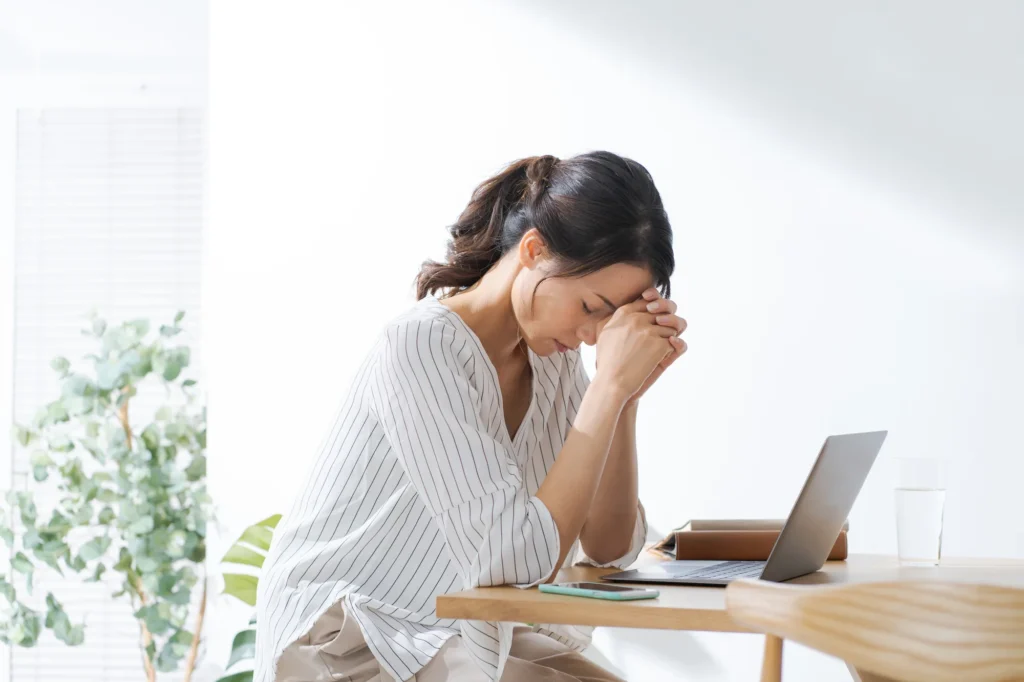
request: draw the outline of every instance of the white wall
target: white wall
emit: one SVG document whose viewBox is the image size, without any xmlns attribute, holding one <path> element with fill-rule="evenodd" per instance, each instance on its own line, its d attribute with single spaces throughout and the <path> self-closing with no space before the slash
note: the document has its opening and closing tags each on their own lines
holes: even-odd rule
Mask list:
<svg viewBox="0 0 1024 682">
<path fill-rule="evenodd" d="M 1013 92 L 1024 76 L 1021 11 L 1012 3 L 973 6 L 969 18 L 936 3 L 846 7 L 833 16 L 813 3 L 784 2 L 740 13 L 693 2 L 579 2 L 567 2 L 214 4 L 211 16 L 211 204 L 204 326 L 211 402 L 211 479 L 230 533 L 288 505 L 358 362 L 382 323 L 413 302 L 411 283 L 420 261 L 443 251 L 445 232 L 477 183 L 510 159 L 545 152 L 563 156 L 600 147 L 636 158 L 653 171 L 675 227 L 678 269 L 672 285 L 689 326 L 689 355 L 645 397 L 640 419 L 641 493 L 657 534 L 696 516 L 785 516 L 823 438 L 830 433 L 886 427 L 891 435 L 851 517 L 853 551 L 894 552 L 891 458 L 914 453 L 948 457 L 953 468 L 944 548 L 949 555 L 1024 556 L 1024 524 L 1018 487 L 1024 471 L 1019 425 L 1023 411 L 1024 201 L 1017 185 L 1024 174 L 1023 102 Z M 598 654 L 634 679 L 754 680 L 761 642 L 748 636 L 606 630 L 597 635 Z M 794 646 L 787 655 L 787 680 L 847 679 L 840 663 Z M 239 626 L 246 614 L 223 611 L 225 622 Z"/>
</svg>

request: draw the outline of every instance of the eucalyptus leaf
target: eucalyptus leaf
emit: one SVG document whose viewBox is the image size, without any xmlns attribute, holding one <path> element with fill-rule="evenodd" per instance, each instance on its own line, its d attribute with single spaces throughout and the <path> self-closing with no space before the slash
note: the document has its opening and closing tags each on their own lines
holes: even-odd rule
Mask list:
<svg viewBox="0 0 1024 682">
<path fill-rule="evenodd" d="M 104 555 L 111 545 L 111 539 L 108 537 L 97 537 L 85 543 L 79 550 L 79 556 L 86 562 L 92 561 Z"/>
<path fill-rule="evenodd" d="M 0 576 L 0 596 L 3 596 L 9 604 L 13 604 L 16 599 L 16 592 L 14 586 L 9 583 L 3 576 Z"/>
<path fill-rule="evenodd" d="M 50 364 L 51 368 L 62 376 L 66 375 L 70 367 L 70 363 L 65 357 L 55 357 Z"/>
<path fill-rule="evenodd" d="M 26 447 L 34 440 L 35 436 L 33 432 L 26 428 L 16 425 L 13 430 L 14 432 L 14 438 L 17 443 L 23 447 Z"/>
<path fill-rule="evenodd" d="M 101 563 L 97 563 L 95 567 L 93 575 L 86 580 L 89 582 L 98 582 L 101 580 L 107 569 L 105 564 Z"/>
<path fill-rule="evenodd" d="M 30 527 L 25 530 L 22 535 L 22 546 L 27 550 L 31 550 L 42 546 L 43 542 L 44 542 L 37 529 L 33 527 Z"/>
<path fill-rule="evenodd" d="M 14 570 L 27 575 L 31 575 L 34 570 L 34 566 L 30 559 L 22 552 L 18 552 L 11 560 L 11 565 Z"/>
</svg>

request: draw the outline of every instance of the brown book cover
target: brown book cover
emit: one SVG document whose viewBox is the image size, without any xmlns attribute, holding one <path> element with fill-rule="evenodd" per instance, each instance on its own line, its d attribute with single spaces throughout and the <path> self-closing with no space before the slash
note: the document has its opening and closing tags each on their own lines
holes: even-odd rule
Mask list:
<svg viewBox="0 0 1024 682">
<path fill-rule="evenodd" d="M 691 520 L 651 548 L 667 558 L 697 560 L 767 560 L 785 521 L 779 520 L 723 520 Z M 828 558 L 830 560 L 846 560 L 848 553 L 847 540 L 848 522 L 840 532 Z"/>
</svg>

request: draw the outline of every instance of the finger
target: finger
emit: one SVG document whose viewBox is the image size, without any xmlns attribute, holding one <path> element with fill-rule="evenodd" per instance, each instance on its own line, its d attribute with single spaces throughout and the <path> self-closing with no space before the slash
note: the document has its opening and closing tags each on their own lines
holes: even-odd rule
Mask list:
<svg viewBox="0 0 1024 682">
<path fill-rule="evenodd" d="M 676 336 L 674 336 L 669 338 L 669 343 L 672 345 L 676 352 L 674 354 L 676 358 L 685 353 L 688 349 L 687 343 L 682 339 Z"/>
<path fill-rule="evenodd" d="M 654 301 L 660 297 L 659 291 L 655 288 L 649 288 L 643 292 L 641 296 L 644 300 L 649 301 Z"/>
<path fill-rule="evenodd" d="M 656 323 L 662 326 L 669 327 L 676 330 L 676 334 L 682 334 L 687 327 L 687 322 L 682 318 L 675 315 L 658 315 L 655 319 Z"/>
<path fill-rule="evenodd" d="M 674 326 L 664 325 L 650 325 L 653 332 L 659 336 L 667 339 L 677 337 L 679 333 Z"/>
<path fill-rule="evenodd" d="M 673 301 L 669 299 L 660 298 L 647 304 L 647 311 L 653 313 L 657 313 L 674 314 L 677 309 L 677 304 Z"/>
</svg>

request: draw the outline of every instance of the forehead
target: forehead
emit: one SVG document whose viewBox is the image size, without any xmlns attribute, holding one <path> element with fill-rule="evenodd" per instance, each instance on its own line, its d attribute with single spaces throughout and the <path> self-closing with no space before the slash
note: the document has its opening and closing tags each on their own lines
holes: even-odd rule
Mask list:
<svg viewBox="0 0 1024 682">
<path fill-rule="evenodd" d="M 609 300 L 617 307 L 635 300 L 647 289 L 653 286 L 653 277 L 647 269 L 631 264 L 617 263 L 581 277 L 575 280 L 582 293 L 589 291 L 593 296 L 599 296 Z"/>
</svg>

